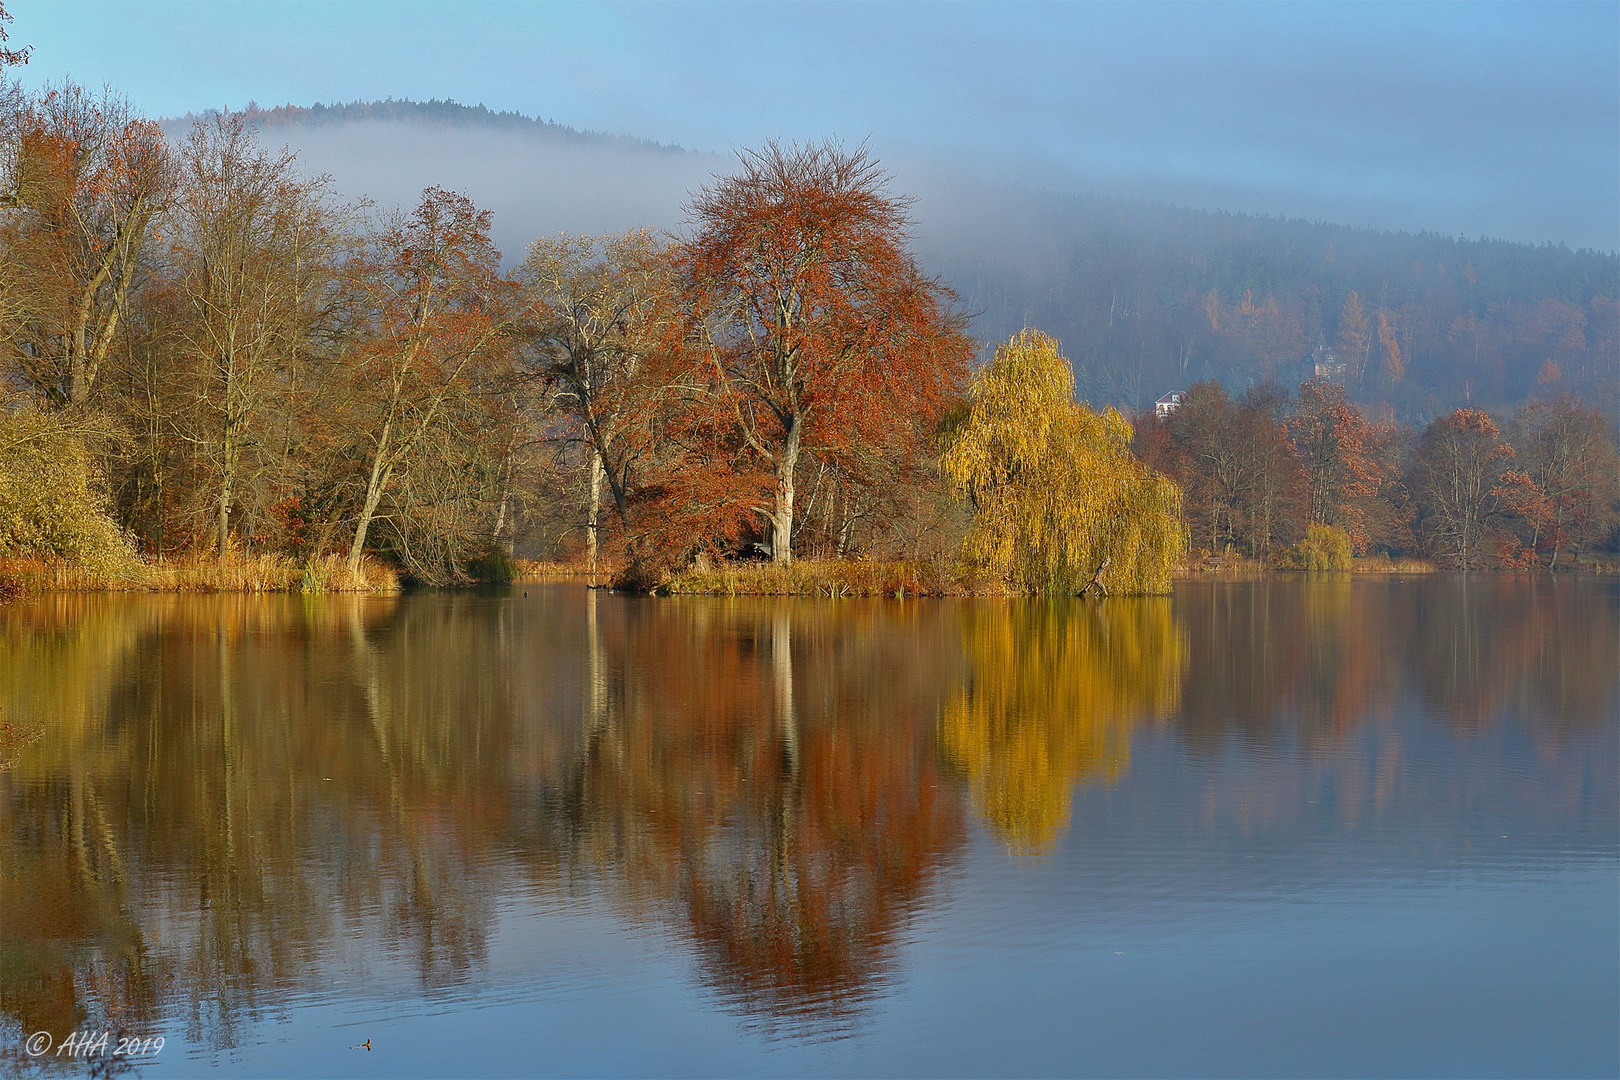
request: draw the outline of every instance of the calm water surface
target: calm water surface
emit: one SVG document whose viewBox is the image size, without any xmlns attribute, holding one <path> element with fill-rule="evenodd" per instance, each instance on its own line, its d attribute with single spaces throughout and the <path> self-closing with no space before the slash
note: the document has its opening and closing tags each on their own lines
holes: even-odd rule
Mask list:
<svg viewBox="0 0 1620 1080">
<path fill-rule="evenodd" d="M 165 1037 L 143 1075 L 1437 1075 L 1612 1076 L 1620 1071 L 1620 584 L 1598 580 L 1365 579 L 1185 584 L 1169 599 L 1085 602 L 644 600 L 555 587 L 378 598 L 62 596 L 0 609 L 0 719 L 40 733 L 0 771 L 0 1071 L 53 1076 L 73 1067 L 64 1057 L 27 1057 L 27 1036 L 102 1029 Z"/>
</svg>

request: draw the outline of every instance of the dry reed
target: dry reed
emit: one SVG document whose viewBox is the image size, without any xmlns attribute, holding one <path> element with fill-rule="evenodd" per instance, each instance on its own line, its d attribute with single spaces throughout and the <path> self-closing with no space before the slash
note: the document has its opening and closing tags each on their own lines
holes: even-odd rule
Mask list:
<svg viewBox="0 0 1620 1080">
<path fill-rule="evenodd" d="M 866 597 L 951 596 L 998 594 L 1006 591 L 1005 586 L 967 574 L 956 567 L 934 562 L 873 562 L 854 560 L 801 560 L 784 566 L 771 563 L 737 563 L 711 567 L 695 567 L 678 574 L 654 591 L 664 594 L 678 595 Z"/>
<path fill-rule="evenodd" d="M 232 592 L 243 593 L 282 592 L 322 593 L 395 591 L 400 586 L 397 573 L 374 559 L 364 559 L 358 573 L 350 573 L 343 558 L 332 554 L 301 565 L 286 556 L 271 554 L 233 554 L 221 561 L 193 554 L 149 562 L 132 562 L 113 569 L 97 569 L 56 557 L 25 556 L 0 558 L 0 582 L 17 587 L 23 595 L 57 591 Z"/>
</svg>

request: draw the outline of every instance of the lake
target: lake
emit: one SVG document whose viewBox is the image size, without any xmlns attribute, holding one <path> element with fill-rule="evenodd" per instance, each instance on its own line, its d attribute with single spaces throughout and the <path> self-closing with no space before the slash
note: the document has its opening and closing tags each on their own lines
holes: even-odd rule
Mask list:
<svg viewBox="0 0 1620 1080">
<path fill-rule="evenodd" d="M 38 736 L 8 751 L 0 781 L 0 1072 L 65 1075 L 127 1043 L 143 1076 L 739 1075 L 1615 1076 L 1620 1060 L 1620 581 L 1510 577 L 1298 578 L 1179 583 L 1172 598 L 1089 601 L 631 598 L 562 585 L 379 597 L 59 595 L 0 609 L 0 720 Z"/>
</svg>

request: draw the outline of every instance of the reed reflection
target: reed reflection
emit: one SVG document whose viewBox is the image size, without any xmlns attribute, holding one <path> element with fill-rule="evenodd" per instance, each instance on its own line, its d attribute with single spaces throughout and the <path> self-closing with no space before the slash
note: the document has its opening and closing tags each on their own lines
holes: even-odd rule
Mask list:
<svg viewBox="0 0 1620 1080">
<path fill-rule="evenodd" d="M 1014 852 L 1037 853 L 1049 850 L 1068 823 L 1072 785 L 1082 781 L 1113 782 L 1129 769 L 1132 730 L 1142 722 L 1165 719 L 1177 708 L 1181 693 L 1183 646 L 1169 599 L 1123 597 L 1098 604 L 1081 601 L 981 603 L 964 610 L 961 633 L 969 671 L 943 712 L 939 727 L 942 748 L 966 773 L 974 806 Z"/>
</svg>

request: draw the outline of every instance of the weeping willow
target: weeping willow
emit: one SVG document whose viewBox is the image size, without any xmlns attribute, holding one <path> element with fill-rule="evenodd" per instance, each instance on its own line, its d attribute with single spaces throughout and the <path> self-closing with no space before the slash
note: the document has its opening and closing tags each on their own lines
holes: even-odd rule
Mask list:
<svg viewBox="0 0 1620 1080">
<path fill-rule="evenodd" d="M 1073 372 L 1053 338 L 1027 328 L 1000 348 L 972 384 L 968 414 L 953 428 L 941 464 L 946 477 L 973 502 L 975 516 L 963 550 L 967 560 L 1025 592 L 1037 594 L 1147 594 L 1168 592 L 1171 571 L 1188 548 L 1180 513 L 1181 491 L 1173 482 L 1143 465 L 1129 450 L 1132 430 L 1112 407 L 1099 414 L 1073 400 Z"/>
</svg>

